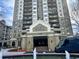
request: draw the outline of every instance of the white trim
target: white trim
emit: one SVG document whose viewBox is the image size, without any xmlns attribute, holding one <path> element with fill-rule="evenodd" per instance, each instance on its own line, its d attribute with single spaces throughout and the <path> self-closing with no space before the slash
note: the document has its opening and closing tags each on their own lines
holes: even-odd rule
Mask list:
<svg viewBox="0 0 79 59">
<path fill-rule="evenodd" d="M 36 23 L 37 20 L 37 0 L 32 0 L 32 22 L 35 23 Z M 34 13 L 35 10 L 36 13 Z M 36 9 L 34 9 L 35 7 Z M 35 14 L 35 18 L 34 16 Z M 36 4 L 36 5 L 35 6 L 35 4 Z"/>
<path fill-rule="evenodd" d="M 24 0 L 19 0 L 18 4 L 19 2 L 18 7 L 19 7 L 18 10 L 18 20 L 22 20 L 23 18 L 23 10 Z M 20 9 L 21 9 L 21 10 L 20 11 Z M 21 14 L 20 15 L 20 13 L 21 13 Z M 21 17 L 21 18 L 20 19 L 20 17 Z"/>
<path fill-rule="evenodd" d="M 47 0 L 42 0 L 43 4 L 43 20 L 48 23 L 49 22 L 48 13 L 48 5 Z M 44 16 L 47 15 L 47 17 Z M 44 5 L 45 4 L 47 5 Z M 44 8 L 45 7 L 47 8 Z M 46 12 L 45 13 L 45 11 L 46 11 Z"/>
<path fill-rule="evenodd" d="M 56 0 L 57 4 L 58 16 L 60 17 L 64 17 L 63 9 L 62 0 Z M 60 11 L 61 9 L 61 13 Z M 60 3 L 60 4 L 59 5 L 59 3 Z M 60 15 L 61 14 L 63 15 Z"/>
</svg>

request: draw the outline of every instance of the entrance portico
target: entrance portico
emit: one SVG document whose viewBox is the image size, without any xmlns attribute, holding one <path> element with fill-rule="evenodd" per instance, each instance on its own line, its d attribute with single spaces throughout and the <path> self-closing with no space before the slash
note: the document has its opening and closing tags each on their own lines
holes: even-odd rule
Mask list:
<svg viewBox="0 0 79 59">
<path fill-rule="evenodd" d="M 21 47 L 22 47 L 22 49 L 26 49 L 26 50 L 29 50 L 32 51 L 35 48 L 37 49 L 37 51 L 41 51 L 42 50 L 42 51 L 46 51 L 47 49 L 48 51 L 54 51 L 56 46 L 58 45 L 59 42 L 59 35 L 55 35 L 54 32 L 50 30 L 50 27 L 49 24 L 45 23 L 43 21 L 39 20 L 37 23 L 30 26 L 30 31 L 29 32 L 28 31 L 26 35 L 22 35 L 22 42 L 21 42 Z M 42 22 L 43 22 L 43 23 Z"/>
</svg>

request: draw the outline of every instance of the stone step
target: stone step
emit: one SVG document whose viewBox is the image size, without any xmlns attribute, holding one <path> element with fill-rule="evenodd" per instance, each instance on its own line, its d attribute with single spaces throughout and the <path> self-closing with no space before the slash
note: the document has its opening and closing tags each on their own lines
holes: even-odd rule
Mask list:
<svg viewBox="0 0 79 59">
<path fill-rule="evenodd" d="M 48 47 L 44 46 L 46 47 L 42 46 L 40 47 L 36 47 L 36 50 L 39 51 L 48 51 Z"/>
</svg>

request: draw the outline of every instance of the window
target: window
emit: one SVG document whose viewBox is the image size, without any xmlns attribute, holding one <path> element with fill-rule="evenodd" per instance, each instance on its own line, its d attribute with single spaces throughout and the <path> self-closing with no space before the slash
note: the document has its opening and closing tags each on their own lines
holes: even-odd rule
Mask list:
<svg viewBox="0 0 79 59">
<path fill-rule="evenodd" d="M 22 1 L 19 2 L 22 3 Z"/>
<path fill-rule="evenodd" d="M 57 15 L 52 16 L 55 17 L 57 17 Z"/>
<path fill-rule="evenodd" d="M 60 4 L 60 2 L 57 3 Z"/>
<path fill-rule="evenodd" d="M 32 9 L 29 9 L 29 11 L 32 11 Z"/>
<path fill-rule="evenodd" d="M 26 28 L 22 28 L 22 30 L 26 30 Z"/>
<path fill-rule="evenodd" d="M 53 24 L 53 26 L 57 26 L 57 24 Z"/>
<path fill-rule="evenodd" d="M 24 19 L 27 19 L 27 17 L 24 17 Z"/>
<path fill-rule="evenodd" d="M 48 8 L 46 7 L 45 5 L 44 9 Z"/>
<path fill-rule="evenodd" d="M 27 33 L 23 32 L 22 35 L 25 35 Z"/>
<path fill-rule="evenodd" d="M 46 3 L 43 3 L 43 5 L 46 5 Z"/>
<path fill-rule="evenodd" d="M 43 0 L 46 1 L 48 0 Z"/>
<path fill-rule="evenodd" d="M 52 0 L 55 2 L 57 0 Z"/>
<path fill-rule="evenodd" d="M 53 31 L 56 33 L 61 33 L 61 31 Z"/>
<path fill-rule="evenodd" d="M 36 13 L 36 11 L 33 11 L 33 13 Z"/>
<path fill-rule="evenodd" d="M 44 13 L 49 12 L 46 10 L 44 10 Z"/>
<path fill-rule="evenodd" d="M 33 13 L 24 13 L 24 15 L 31 15 Z"/>
<path fill-rule="evenodd" d="M 35 10 L 36 8 L 37 7 L 32 8 Z"/>
<path fill-rule="evenodd" d="M 19 14 L 21 15 L 23 13 L 20 12 Z"/>
<path fill-rule="evenodd" d="M 21 16 L 18 17 L 21 18 Z"/>
<path fill-rule="evenodd" d="M 22 10 L 20 7 L 20 12 Z"/>
<path fill-rule="evenodd" d="M 22 5 L 19 6 L 22 7 Z"/>
<path fill-rule="evenodd" d="M 58 11 L 61 12 L 61 10 Z"/>
<path fill-rule="evenodd" d="M 36 15 L 33 15 L 33 17 L 36 17 Z"/>
<path fill-rule="evenodd" d="M 61 8 L 60 4 L 59 7 L 60 8 Z"/>
<path fill-rule="evenodd" d="M 62 16 L 61 12 L 60 15 L 61 16 Z"/>
<path fill-rule="evenodd" d="M 36 2 L 36 0 L 33 0 L 33 2 Z"/>
<path fill-rule="evenodd" d="M 45 18 L 46 22 L 48 19 L 49 18 Z"/>
<path fill-rule="evenodd" d="M 47 15 L 43 15 L 46 17 L 47 17 Z"/>
<path fill-rule="evenodd" d="M 33 5 L 35 6 L 38 5 L 34 3 Z"/>
<path fill-rule="evenodd" d="M 24 11 L 27 11 L 27 9 L 24 9 Z"/>
<path fill-rule="evenodd" d="M 32 17 L 28 17 L 28 19 L 32 19 Z"/>
</svg>

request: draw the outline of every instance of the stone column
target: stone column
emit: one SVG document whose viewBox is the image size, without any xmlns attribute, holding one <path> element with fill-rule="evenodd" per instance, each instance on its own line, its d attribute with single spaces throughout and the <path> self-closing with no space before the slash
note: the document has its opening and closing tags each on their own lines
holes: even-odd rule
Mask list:
<svg viewBox="0 0 79 59">
<path fill-rule="evenodd" d="M 18 48 L 18 40 L 16 40 L 15 43 L 15 47 Z"/>
<path fill-rule="evenodd" d="M 9 48 L 10 44 L 10 41 L 7 41 L 7 45 Z"/>
<path fill-rule="evenodd" d="M 12 40 L 10 40 L 10 47 L 12 47 Z"/>
<path fill-rule="evenodd" d="M 33 51 L 33 37 L 27 37 L 27 50 L 29 51 Z"/>
<path fill-rule="evenodd" d="M 4 44 L 4 43 L 3 41 L 2 44 L 2 48 Z"/>
<path fill-rule="evenodd" d="M 26 47 L 26 38 L 22 38 L 21 46 L 23 50 L 24 49 L 25 51 Z"/>
<path fill-rule="evenodd" d="M 57 36 L 48 36 L 48 45 L 49 51 L 54 51 L 56 46 L 58 45 L 59 41 L 59 37 Z"/>
</svg>

